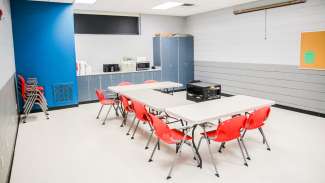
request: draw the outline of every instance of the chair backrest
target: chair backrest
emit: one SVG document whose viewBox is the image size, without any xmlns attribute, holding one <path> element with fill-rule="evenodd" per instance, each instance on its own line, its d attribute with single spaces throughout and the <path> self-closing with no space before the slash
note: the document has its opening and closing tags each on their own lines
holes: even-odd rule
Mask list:
<svg viewBox="0 0 325 183">
<path fill-rule="evenodd" d="M 19 75 L 18 76 L 18 82 L 21 94 L 23 99 L 25 100 L 27 98 L 26 95 L 26 82 L 23 76 Z"/>
<path fill-rule="evenodd" d="M 157 137 L 161 140 L 168 144 L 172 144 L 176 142 L 175 141 L 172 137 L 171 132 L 171 130 L 167 124 L 165 123 L 159 118 L 153 114 L 149 114 L 150 120 L 152 125 L 154 129 L 154 131 Z"/>
<path fill-rule="evenodd" d="M 121 96 L 119 97 L 122 104 L 125 110 L 125 111 L 129 112 L 133 111 L 133 109 L 132 105 L 129 104 L 129 99 L 128 98 L 124 96 Z"/>
<path fill-rule="evenodd" d="M 158 81 L 154 80 L 145 80 L 144 83 L 147 84 L 152 83 L 156 83 Z"/>
<path fill-rule="evenodd" d="M 250 114 L 246 123 L 244 126 L 245 128 L 249 129 L 253 129 L 261 127 L 264 123 L 268 117 L 270 112 L 270 108 L 271 107 L 267 106 L 256 110 Z"/>
<path fill-rule="evenodd" d="M 136 101 L 132 101 L 133 108 L 137 119 L 138 119 L 145 122 L 151 122 L 147 119 L 149 119 L 149 112 L 148 114 L 146 107 L 145 109 L 145 105 L 141 103 Z"/>
<path fill-rule="evenodd" d="M 99 101 L 101 101 L 105 100 L 105 95 L 103 90 L 99 89 L 96 90 L 96 95 Z"/>
<path fill-rule="evenodd" d="M 219 142 L 224 142 L 238 138 L 241 136 L 241 130 L 247 119 L 247 117 L 243 115 L 239 115 L 241 116 L 236 116 L 219 124 L 217 130 L 217 136 L 215 140 Z"/>
<path fill-rule="evenodd" d="M 133 83 L 126 81 L 124 81 L 120 83 L 119 82 L 118 86 L 122 86 L 131 85 Z"/>
</svg>

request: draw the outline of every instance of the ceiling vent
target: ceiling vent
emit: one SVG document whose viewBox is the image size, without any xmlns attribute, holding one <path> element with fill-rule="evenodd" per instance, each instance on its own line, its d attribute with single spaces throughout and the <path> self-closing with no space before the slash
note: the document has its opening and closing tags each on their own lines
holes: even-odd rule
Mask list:
<svg viewBox="0 0 325 183">
<path fill-rule="evenodd" d="M 233 11 L 233 13 L 236 15 L 258 11 L 264 10 L 281 7 L 293 5 L 297 4 L 304 3 L 307 1 L 305 0 L 289 0 L 283 1 L 285 0 L 280 1 L 278 0 L 275 4 L 273 0 L 273 4 L 270 0 L 268 4 L 267 1 L 262 1 L 261 0 L 262 4 L 258 4 L 250 3 L 246 5 L 248 5 L 251 7 L 243 7 Z M 264 3 L 265 2 L 267 3 Z"/>
<path fill-rule="evenodd" d="M 185 3 L 180 6 L 189 7 L 194 6 L 196 4 L 189 3 Z"/>
</svg>

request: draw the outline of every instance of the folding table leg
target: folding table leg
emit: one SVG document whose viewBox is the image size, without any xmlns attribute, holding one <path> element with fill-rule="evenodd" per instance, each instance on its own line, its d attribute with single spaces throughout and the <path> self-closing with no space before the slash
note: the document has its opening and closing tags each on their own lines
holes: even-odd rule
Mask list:
<svg viewBox="0 0 325 183">
<path fill-rule="evenodd" d="M 192 144 L 190 144 L 190 146 L 194 155 L 194 160 L 196 160 L 197 164 L 198 167 L 200 163 L 199 161 L 199 158 L 198 158 L 195 150 Z"/>
<path fill-rule="evenodd" d="M 201 137 L 198 144 L 197 149 L 199 150 L 203 137 L 204 138 L 206 137 L 202 136 Z"/>
</svg>

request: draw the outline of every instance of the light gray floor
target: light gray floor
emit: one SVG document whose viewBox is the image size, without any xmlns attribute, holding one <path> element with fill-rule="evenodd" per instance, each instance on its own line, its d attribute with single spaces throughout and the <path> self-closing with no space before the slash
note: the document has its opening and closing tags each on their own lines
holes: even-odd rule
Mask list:
<svg viewBox="0 0 325 183">
<path fill-rule="evenodd" d="M 208 155 L 206 143 L 202 143 L 201 154 L 203 158 L 203 170 L 195 167 L 190 148 L 185 146 L 182 155 L 174 171 L 173 177 L 170 181 L 165 180 L 170 165 L 174 157 L 174 146 L 162 145 L 161 150 L 157 152 L 152 163 L 147 162 L 153 146 L 152 144 L 149 150 L 144 150 L 145 143 L 148 135 L 146 125 L 139 125 L 143 130 L 139 130 L 134 140 L 130 140 L 130 137 L 125 135 L 127 128 L 119 128 L 121 120 L 112 113 L 106 125 L 102 126 L 100 121 L 95 119 L 100 104 L 85 104 L 78 107 L 50 112 L 51 120 L 45 120 L 42 113 L 33 114 L 28 123 L 20 125 L 11 179 L 11 183 L 97 183 L 109 182 L 124 183 L 139 182 L 143 183 L 172 182 L 183 183 L 212 182 L 235 183 L 241 182 L 258 183 L 290 182 L 301 183 L 309 182 L 320 183 L 325 183 L 325 119 L 280 109 L 274 107 L 264 129 L 272 149 L 270 153 L 261 142 L 262 138 L 257 131 L 248 133 L 246 144 L 253 160 L 249 162 L 249 168 L 243 165 L 239 148 L 235 142 L 227 144 L 226 150 L 221 155 L 217 151 L 219 143 L 212 143 L 213 151 L 221 177 L 215 177 Z"/>
</svg>

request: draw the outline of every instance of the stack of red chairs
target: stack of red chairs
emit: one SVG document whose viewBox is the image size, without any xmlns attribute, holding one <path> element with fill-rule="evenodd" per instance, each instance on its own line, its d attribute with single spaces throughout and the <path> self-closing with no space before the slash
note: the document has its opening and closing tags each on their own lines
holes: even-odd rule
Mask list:
<svg viewBox="0 0 325 183">
<path fill-rule="evenodd" d="M 35 105 L 39 106 L 40 108 L 44 113 L 46 117 L 46 119 L 49 119 L 49 115 L 48 110 L 47 103 L 46 99 L 44 95 L 44 88 L 41 86 L 39 86 L 36 78 L 29 78 L 26 83 L 26 81 L 24 77 L 20 75 L 18 75 L 18 81 L 20 93 L 22 97 L 24 103 L 23 107 L 23 111 L 24 117 L 22 118 L 25 123 L 27 118 L 34 106 Z"/>
</svg>

